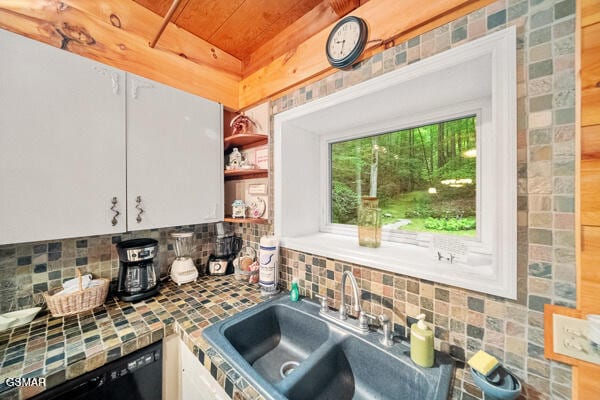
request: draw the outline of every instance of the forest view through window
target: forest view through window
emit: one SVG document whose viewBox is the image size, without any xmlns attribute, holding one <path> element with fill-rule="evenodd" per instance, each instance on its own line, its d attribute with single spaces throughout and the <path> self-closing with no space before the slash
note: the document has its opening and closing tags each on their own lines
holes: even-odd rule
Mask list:
<svg viewBox="0 0 600 400">
<path fill-rule="evenodd" d="M 476 233 L 476 118 L 475 115 L 383 134 L 344 141 L 331 144 L 331 223 L 356 225 L 361 196 L 378 197 L 384 229 L 449 234 L 474 237 Z"/>
</svg>

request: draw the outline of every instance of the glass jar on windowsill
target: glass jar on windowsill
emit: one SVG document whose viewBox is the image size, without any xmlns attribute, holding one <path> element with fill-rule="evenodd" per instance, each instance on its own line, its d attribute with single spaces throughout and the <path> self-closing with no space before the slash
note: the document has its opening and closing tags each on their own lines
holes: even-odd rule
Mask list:
<svg viewBox="0 0 600 400">
<path fill-rule="evenodd" d="M 359 245 L 361 246 L 375 248 L 379 247 L 381 243 L 381 210 L 378 206 L 378 201 L 377 197 L 368 197 L 366 196 L 361 198 L 361 204 L 358 211 L 358 231 Z"/>
</svg>

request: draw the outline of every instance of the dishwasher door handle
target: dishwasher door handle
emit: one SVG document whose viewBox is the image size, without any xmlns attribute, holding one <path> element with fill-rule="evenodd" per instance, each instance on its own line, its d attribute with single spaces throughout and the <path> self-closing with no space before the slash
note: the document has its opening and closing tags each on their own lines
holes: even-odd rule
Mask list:
<svg viewBox="0 0 600 400">
<path fill-rule="evenodd" d="M 88 393 L 103 385 L 105 382 L 105 376 L 97 376 L 99 377 L 92 378 L 85 382 L 77 386 L 72 388 L 68 393 L 70 397 L 75 397 L 84 394 Z"/>
</svg>

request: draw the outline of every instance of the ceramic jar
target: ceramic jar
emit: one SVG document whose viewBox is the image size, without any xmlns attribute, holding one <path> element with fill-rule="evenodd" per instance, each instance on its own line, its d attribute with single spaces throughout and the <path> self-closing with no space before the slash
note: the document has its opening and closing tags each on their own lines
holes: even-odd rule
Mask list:
<svg viewBox="0 0 600 400">
<path fill-rule="evenodd" d="M 235 200 L 232 204 L 232 218 L 245 218 L 246 216 L 246 205 L 244 201 L 242 200 Z"/>
</svg>

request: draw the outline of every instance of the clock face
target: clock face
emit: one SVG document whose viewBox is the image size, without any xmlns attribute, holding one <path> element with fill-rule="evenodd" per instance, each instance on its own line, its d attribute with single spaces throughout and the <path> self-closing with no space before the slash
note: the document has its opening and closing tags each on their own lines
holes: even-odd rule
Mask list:
<svg viewBox="0 0 600 400">
<path fill-rule="evenodd" d="M 362 19 L 353 16 L 349 16 L 338 22 L 329 35 L 326 46 L 326 52 L 328 60 L 332 66 L 339 68 L 343 68 L 352 64 L 360 55 L 364 49 L 367 37 L 367 28 L 366 23 Z"/>
<path fill-rule="evenodd" d="M 360 35 L 360 27 L 358 22 L 352 20 L 339 27 L 333 34 L 333 38 L 329 43 L 329 53 L 333 59 L 341 60 L 349 55 L 358 43 Z"/>
</svg>

